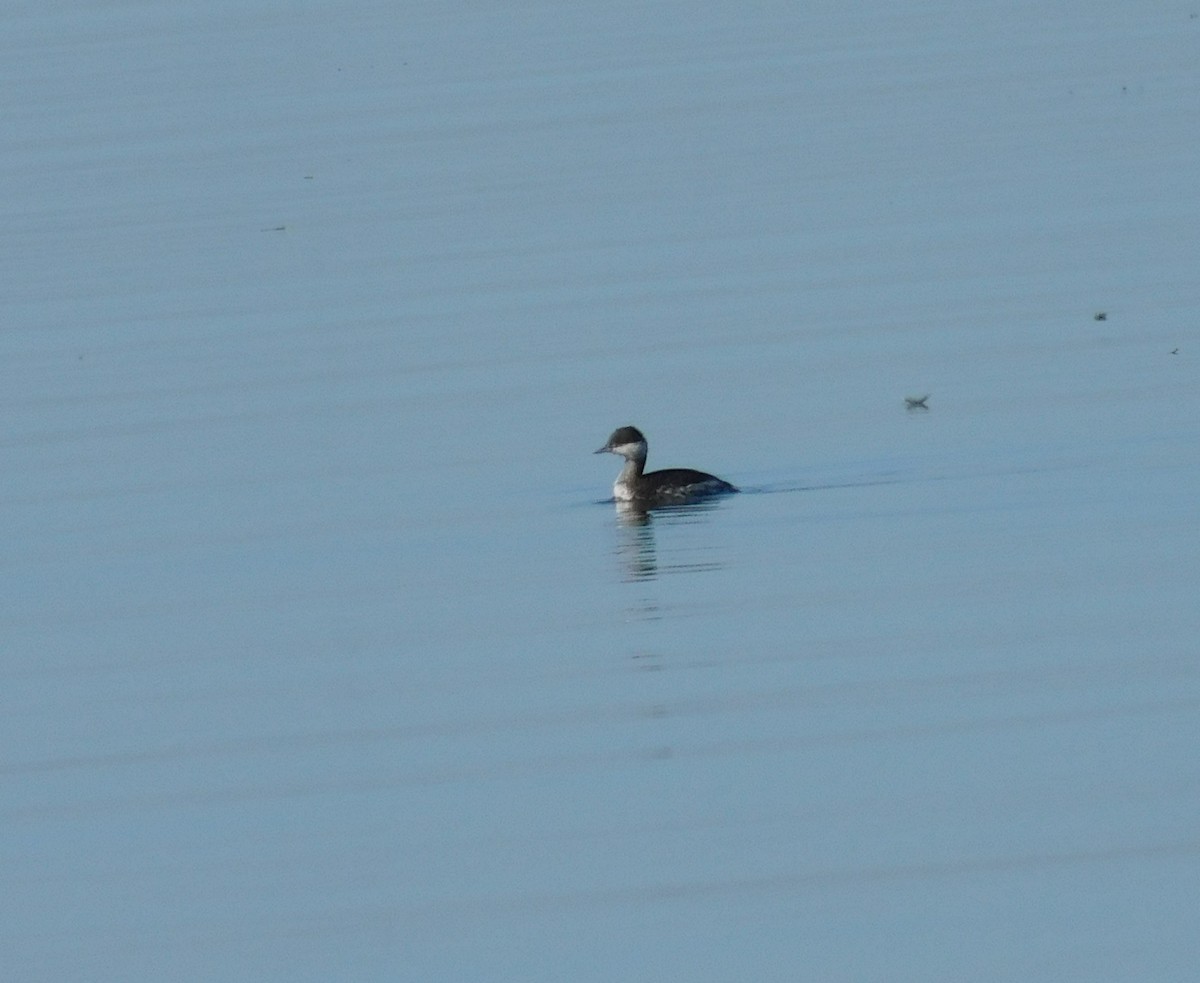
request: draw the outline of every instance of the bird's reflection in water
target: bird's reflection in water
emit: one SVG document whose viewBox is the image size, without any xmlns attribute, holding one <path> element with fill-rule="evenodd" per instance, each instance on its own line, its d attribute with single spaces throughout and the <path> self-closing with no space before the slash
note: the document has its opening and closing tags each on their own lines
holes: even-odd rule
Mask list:
<svg viewBox="0 0 1200 983">
<path fill-rule="evenodd" d="M 667 574 L 700 572 L 721 569 L 725 564 L 711 559 L 697 560 L 687 558 L 688 547 L 675 547 L 673 551 L 677 555 L 669 560 L 660 560 L 655 531 L 657 526 L 667 529 L 673 527 L 706 523 L 720 504 L 715 499 L 685 504 L 659 507 L 650 509 L 627 502 L 616 502 L 617 517 L 623 536 L 615 551 L 625 568 L 625 580 L 630 581 L 650 581 Z M 642 616 L 649 618 L 656 616 L 647 610 Z"/>
</svg>

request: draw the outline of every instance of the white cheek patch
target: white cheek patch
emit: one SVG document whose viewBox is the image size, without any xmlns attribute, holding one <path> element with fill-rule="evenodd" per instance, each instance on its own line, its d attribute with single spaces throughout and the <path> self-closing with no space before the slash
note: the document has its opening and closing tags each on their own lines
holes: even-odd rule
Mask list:
<svg viewBox="0 0 1200 983">
<path fill-rule="evenodd" d="M 625 444 L 617 445 L 611 448 L 611 452 L 625 457 L 644 456 L 646 450 L 646 446 L 644 442 L 631 442 Z"/>
</svg>

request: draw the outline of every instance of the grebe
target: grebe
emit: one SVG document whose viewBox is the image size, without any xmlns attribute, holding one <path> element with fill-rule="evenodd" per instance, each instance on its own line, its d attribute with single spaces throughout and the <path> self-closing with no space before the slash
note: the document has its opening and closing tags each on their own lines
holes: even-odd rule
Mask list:
<svg viewBox="0 0 1200 983">
<path fill-rule="evenodd" d="M 644 473 L 648 447 L 645 437 L 636 427 L 626 426 L 615 430 L 604 445 L 594 453 L 613 453 L 625 458 L 625 464 L 613 487 L 614 498 L 619 502 L 630 502 L 645 505 L 681 504 L 704 497 L 737 492 L 737 488 L 714 475 L 690 469 L 670 469 Z"/>
</svg>

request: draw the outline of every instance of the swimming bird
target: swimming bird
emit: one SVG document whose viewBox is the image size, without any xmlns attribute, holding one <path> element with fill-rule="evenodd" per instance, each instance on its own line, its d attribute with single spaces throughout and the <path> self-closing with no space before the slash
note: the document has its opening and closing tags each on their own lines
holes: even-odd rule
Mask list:
<svg viewBox="0 0 1200 983">
<path fill-rule="evenodd" d="M 614 431 L 605 444 L 594 453 L 613 453 L 625 458 L 625 463 L 613 487 L 614 498 L 619 502 L 629 502 L 645 506 L 679 504 L 714 495 L 733 493 L 739 491 L 733 485 L 711 474 L 691 469 L 669 469 L 644 473 L 648 447 L 646 437 L 634 426 L 624 426 Z"/>
</svg>

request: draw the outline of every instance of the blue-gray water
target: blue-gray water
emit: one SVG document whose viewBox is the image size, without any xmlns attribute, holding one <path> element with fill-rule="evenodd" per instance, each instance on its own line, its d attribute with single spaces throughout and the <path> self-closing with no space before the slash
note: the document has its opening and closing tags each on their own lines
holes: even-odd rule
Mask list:
<svg viewBox="0 0 1200 983">
<path fill-rule="evenodd" d="M 1195 923 L 1200 872 L 1197 658 L 1200 194 L 1195 179 L 1200 19 L 1171 4 L 844 5 L 534 4 L 464 10 L 433 3 L 33 5 L 9 13 L 0 40 L 4 137 L 0 666 L 2 950 L 8 980 L 1186 980 L 1200 959 Z M 626 422 L 647 431 L 652 465 L 710 469 L 746 490 L 712 505 L 627 522 L 607 500 L 618 462 L 589 452 Z M 903 397 L 929 393 L 929 410 L 906 410 Z"/>
</svg>

